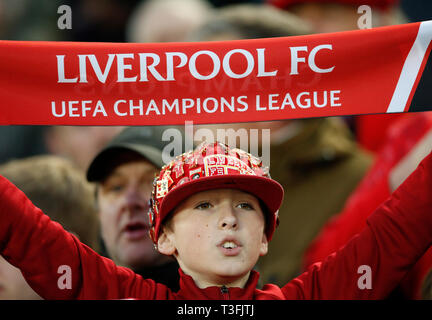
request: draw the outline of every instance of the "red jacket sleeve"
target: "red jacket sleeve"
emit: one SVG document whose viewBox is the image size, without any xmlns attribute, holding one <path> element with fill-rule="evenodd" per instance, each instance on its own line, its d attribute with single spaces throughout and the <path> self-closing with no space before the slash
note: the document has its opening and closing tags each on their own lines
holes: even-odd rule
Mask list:
<svg viewBox="0 0 432 320">
<path fill-rule="evenodd" d="M 81 242 L 74 236 L 63 229 L 60 224 L 53 221 L 32 204 L 24 194 L 4 177 L 0 176 L 0 254 L 12 264 L 20 269 L 30 286 L 42 297 L 46 299 L 123 299 L 128 298 L 151 299 L 164 299 L 169 291 L 164 285 L 156 285 L 153 280 L 145 280 L 131 270 L 123 267 L 118 267 L 110 260 L 99 255 Z"/>
<path fill-rule="evenodd" d="M 378 206 L 390 196 L 391 192 L 390 182 L 392 173 L 407 157 L 411 157 L 419 152 L 418 148 L 427 141 L 429 136 L 432 131 L 432 114 L 424 113 L 413 113 L 399 118 L 389 129 L 384 145 L 378 153 L 374 164 L 348 199 L 342 211 L 330 219 L 322 229 L 320 233 L 309 246 L 305 252 L 303 258 L 303 270 L 315 262 L 321 261 L 330 254 L 344 245 L 355 235 L 360 232 L 365 228 L 367 219 L 375 210 Z"/>
<path fill-rule="evenodd" d="M 389 199 L 380 206 L 367 220 L 367 227 L 344 247 L 332 254 L 323 261 L 310 266 L 306 272 L 286 285 L 282 289 L 287 298 L 296 297 L 308 299 L 383 299 L 395 288 L 407 272 L 425 252 L 432 243 L 432 154 L 429 154 L 418 167 L 392 195 Z M 360 267 L 365 265 L 371 268 L 371 289 L 359 288 L 358 282 L 365 273 Z"/>
</svg>

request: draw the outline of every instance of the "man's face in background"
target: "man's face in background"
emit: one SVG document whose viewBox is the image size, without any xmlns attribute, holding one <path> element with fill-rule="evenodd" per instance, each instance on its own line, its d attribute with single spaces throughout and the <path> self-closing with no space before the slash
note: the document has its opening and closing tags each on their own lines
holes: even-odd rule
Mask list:
<svg viewBox="0 0 432 320">
<path fill-rule="evenodd" d="M 159 265 L 165 263 L 169 258 L 160 254 L 155 250 L 148 234 L 149 230 L 148 213 L 153 180 L 159 169 L 142 157 L 135 156 L 115 167 L 107 177 L 99 184 L 98 197 L 98 202 L 102 236 L 108 253 L 116 263 L 136 270 L 140 268 Z"/>
</svg>

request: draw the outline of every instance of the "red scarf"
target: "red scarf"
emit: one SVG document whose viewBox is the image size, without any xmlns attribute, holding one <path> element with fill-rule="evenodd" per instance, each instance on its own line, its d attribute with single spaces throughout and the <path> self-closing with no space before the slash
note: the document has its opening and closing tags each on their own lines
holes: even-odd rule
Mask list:
<svg viewBox="0 0 432 320">
<path fill-rule="evenodd" d="M 266 39 L 217 42 L 155 44 L 0 41 L 0 125 L 156 125 L 183 124 L 187 120 L 197 124 L 208 123 L 257 121 L 317 117 L 432 110 L 432 98 L 427 85 L 432 77 L 432 61 L 428 61 L 431 48 L 432 21 L 337 33 Z"/>
</svg>

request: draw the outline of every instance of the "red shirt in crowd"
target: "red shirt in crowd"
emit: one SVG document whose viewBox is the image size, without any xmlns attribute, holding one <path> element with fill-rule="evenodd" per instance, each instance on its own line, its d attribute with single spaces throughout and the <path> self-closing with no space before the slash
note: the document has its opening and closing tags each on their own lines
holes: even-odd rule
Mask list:
<svg viewBox="0 0 432 320">
<path fill-rule="evenodd" d="M 375 163 L 365 176 L 363 180 L 349 198 L 342 212 L 331 219 L 323 228 L 318 236 L 309 247 L 305 253 L 303 261 L 304 268 L 323 259 L 333 252 L 347 243 L 353 236 L 362 231 L 366 224 L 368 218 L 380 204 L 390 196 L 391 192 L 390 182 L 392 173 L 411 153 L 424 153 L 430 150 L 429 142 L 432 131 L 432 113 L 415 113 L 406 115 L 395 122 L 386 138 L 381 150 L 377 155 Z M 419 299 L 422 281 L 428 271 L 432 269 L 432 248 L 426 253 L 402 282 L 401 291 L 405 298 L 412 299 Z M 421 146 L 424 150 L 418 151 Z"/>
</svg>

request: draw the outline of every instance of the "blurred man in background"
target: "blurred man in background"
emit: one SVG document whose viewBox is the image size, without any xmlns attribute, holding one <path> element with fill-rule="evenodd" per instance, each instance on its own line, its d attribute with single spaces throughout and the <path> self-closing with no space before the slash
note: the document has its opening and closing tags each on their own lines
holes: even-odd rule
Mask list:
<svg viewBox="0 0 432 320">
<path fill-rule="evenodd" d="M 87 180 L 97 184 L 96 199 L 101 228 L 101 233 L 106 254 L 118 265 L 128 267 L 144 277 L 166 285 L 175 291 L 178 289 L 179 278 L 177 262 L 173 258 L 161 254 L 156 250 L 149 236 L 149 223 L 148 218 L 149 202 L 154 178 L 163 165 L 162 154 L 165 145 L 162 139 L 162 135 L 166 127 L 130 127 L 125 129 L 110 141 L 97 155 L 91 163 L 87 171 Z"/>
</svg>

